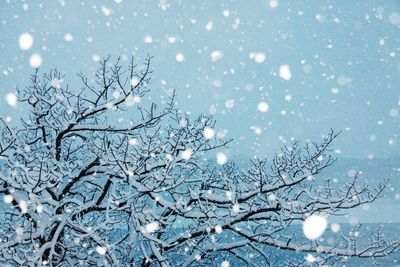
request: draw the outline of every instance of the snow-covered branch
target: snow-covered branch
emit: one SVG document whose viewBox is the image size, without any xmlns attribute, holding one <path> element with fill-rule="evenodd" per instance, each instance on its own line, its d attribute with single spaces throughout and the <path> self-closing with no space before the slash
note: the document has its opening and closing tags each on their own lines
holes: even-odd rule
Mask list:
<svg viewBox="0 0 400 267">
<path fill-rule="evenodd" d="M 175 106 L 174 95 L 170 96 L 168 103 L 160 108 L 144 99 L 149 87 L 151 70 L 149 57 L 140 68 L 133 59 L 125 70 L 118 59 L 114 64 L 108 57 L 101 62 L 93 80 L 79 73 L 84 88 L 77 93 L 64 86 L 64 74 L 55 70 L 41 76 L 37 70 L 32 76 L 30 86 L 19 92 L 19 100 L 28 103 L 31 109 L 30 117 L 14 130 L 4 121 L 0 120 L 0 193 L 4 201 L 1 208 L 2 218 L 0 229 L 0 257 L 4 263 L 31 266 L 36 264 L 55 266 L 63 265 L 156 266 L 200 265 L 215 264 L 215 259 L 238 262 L 242 265 L 262 266 L 278 264 L 279 260 L 271 256 L 271 249 L 296 253 L 312 253 L 318 256 L 318 263 L 333 263 L 349 257 L 382 257 L 398 251 L 400 242 L 386 240 L 379 235 L 370 240 L 362 239 L 360 235 L 344 236 L 338 242 L 326 244 L 318 237 L 309 240 L 297 230 L 310 217 L 319 216 L 323 223 L 327 216 L 341 214 L 347 210 L 375 200 L 381 196 L 388 181 L 378 184 L 375 188 L 359 184 L 359 173 L 342 186 L 335 188 L 330 180 L 321 180 L 322 172 L 334 163 L 335 159 L 331 154 L 331 146 L 338 134 L 331 130 L 320 142 L 309 143 L 303 146 L 296 142 L 282 149 L 271 159 L 252 159 L 247 169 L 228 161 L 217 164 L 205 159 L 230 143 L 231 139 L 220 139 L 215 136 L 215 120 L 210 116 L 201 115 L 194 120 L 183 114 Z M 115 110 L 128 111 L 133 116 L 128 125 L 114 121 Z"/>
</svg>

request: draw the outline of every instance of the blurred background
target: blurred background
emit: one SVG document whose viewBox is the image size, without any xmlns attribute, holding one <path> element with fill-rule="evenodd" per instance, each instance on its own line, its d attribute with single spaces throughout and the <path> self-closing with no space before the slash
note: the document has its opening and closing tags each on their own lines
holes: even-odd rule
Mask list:
<svg viewBox="0 0 400 267">
<path fill-rule="evenodd" d="M 113 1 L 8 1 L 0 2 L 0 115 L 12 125 L 17 125 L 20 117 L 29 112 L 20 104 L 15 102 L 15 90 L 29 84 L 29 77 L 37 67 L 45 72 L 55 67 L 67 74 L 62 83 L 77 91 L 82 87 L 76 74 L 82 72 L 91 77 L 101 59 L 109 55 L 114 59 L 121 57 L 122 61 L 129 61 L 131 56 L 135 56 L 140 64 L 148 54 L 154 56 L 150 100 L 160 102 L 175 89 L 177 94 L 177 105 L 181 111 L 196 116 L 202 113 L 214 115 L 217 121 L 216 129 L 219 135 L 235 139 L 225 152 L 230 159 L 237 160 L 245 165 L 249 158 L 271 156 L 282 146 L 294 140 L 319 140 L 331 129 L 343 132 L 334 145 L 339 161 L 324 175 L 337 177 L 343 183 L 357 170 L 362 171 L 365 182 L 375 184 L 385 178 L 391 179 L 385 199 L 371 207 L 364 207 L 351 216 L 363 221 L 400 222 L 400 216 L 393 212 L 399 207 L 400 195 L 400 59 L 400 1 L 355 1 L 337 1 L 223 0 L 182 1 L 174 0 L 140 1 L 117 0 Z M 133 114 L 117 114 L 122 122 Z"/>
</svg>

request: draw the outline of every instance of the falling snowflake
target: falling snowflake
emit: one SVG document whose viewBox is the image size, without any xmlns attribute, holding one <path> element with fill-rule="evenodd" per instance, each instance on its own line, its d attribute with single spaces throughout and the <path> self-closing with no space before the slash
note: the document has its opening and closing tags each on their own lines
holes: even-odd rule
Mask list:
<svg viewBox="0 0 400 267">
<path fill-rule="evenodd" d="M 147 224 L 146 224 L 144 228 L 146 233 L 152 233 L 158 230 L 159 226 L 159 223 L 157 222 L 152 222 Z"/>
<path fill-rule="evenodd" d="M 317 259 L 311 254 L 307 254 L 307 256 L 305 258 L 306 261 L 310 263 L 314 263 Z"/>
<path fill-rule="evenodd" d="M 28 211 L 28 209 L 27 202 L 23 200 L 20 200 L 19 203 L 19 207 L 22 213 L 27 213 Z"/>
<path fill-rule="evenodd" d="M 206 127 L 205 127 L 203 131 L 203 134 L 206 139 L 210 139 L 214 137 L 215 136 L 215 132 L 212 128 Z"/>
<path fill-rule="evenodd" d="M 17 104 L 17 95 L 14 93 L 8 93 L 5 97 L 7 104 L 13 107 L 15 107 Z"/>
<path fill-rule="evenodd" d="M 308 217 L 307 217 L 303 223 L 303 232 L 306 237 L 307 238 L 311 240 L 315 240 L 319 238 L 324 232 L 327 226 L 327 222 L 326 217 L 319 215 L 312 215 Z"/>
<path fill-rule="evenodd" d="M 224 165 L 227 161 L 227 157 L 225 153 L 221 152 L 218 152 L 216 155 L 217 159 L 217 163 L 220 165 Z"/>
<path fill-rule="evenodd" d="M 291 70 L 289 65 L 281 65 L 279 69 L 279 75 L 281 79 L 286 80 L 290 80 L 292 76 Z"/>
<path fill-rule="evenodd" d="M 128 143 L 130 144 L 128 145 L 136 146 L 134 145 L 138 145 L 139 142 L 138 141 L 136 138 L 131 138 L 132 139 L 129 139 Z"/>
<path fill-rule="evenodd" d="M 153 38 L 152 37 L 148 35 L 148 37 L 147 35 L 144 39 L 144 43 L 151 44 L 149 43 L 153 43 Z"/>
<path fill-rule="evenodd" d="M 279 4 L 280 3 L 276 0 L 270 0 L 269 2 L 269 6 L 272 8 L 277 8 Z"/>
<path fill-rule="evenodd" d="M 261 102 L 257 105 L 257 109 L 261 112 L 264 113 L 268 111 L 269 109 L 269 105 L 265 102 Z"/>
<path fill-rule="evenodd" d="M 340 226 L 338 223 L 333 223 L 331 226 L 331 230 L 334 232 L 339 232 L 341 227 Z"/>
<path fill-rule="evenodd" d="M 96 248 L 96 252 L 101 255 L 105 255 L 107 250 L 108 249 L 104 246 L 97 246 Z"/>
<path fill-rule="evenodd" d="M 176 61 L 179 62 L 184 62 L 185 61 L 185 57 L 182 53 L 178 53 L 177 55 L 176 53 Z"/>
<path fill-rule="evenodd" d="M 212 61 L 216 61 L 221 59 L 223 57 L 223 53 L 221 51 L 215 50 L 217 51 L 214 51 L 210 54 Z"/>
<path fill-rule="evenodd" d="M 14 199 L 12 195 L 8 194 L 4 195 L 3 198 L 4 202 L 8 204 L 12 203 L 12 202 Z"/>
<path fill-rule="evenodd" d="M 207 31 L 211 31 L 213 28 L 213 23 L 214 22 L 210 21 L 206 24 L 206 29 Z"/>
<path fill-rule="evenodd" d="M 20 49 L 24 50 L 28 50 L 32 47 L 33 43 L 33 36 L 29 33 L 22 33 L 19 37 L 18 42 L 19 40 L 19 43 Z"/>
<path fill-rule="evenodd" d="M 235 104 L 233 99 L 227 99 L 225 102 L 225 107 L 229 109 L 232 109 L 234 107 L 234 103 Z"/>
<path fill-rule="evenodd" d="M 36 210 L 38 213 L 42 213 L 44 210 L 43 205 L 37 205 L 36 208 Z"/>
<path fill-rule="evenodd" d="M 101 9 L 104 15 L 106 16 L 110 16 L 112 11 L 110 11 L 112 10 L 104 6 L 102 7 L 101 8 Z"/>
<path fill-rule="evenodd" d="M 64 39 L 65 41 L 70 42 L 74 39 L 73 38 L 72 34 L 68 33 L 66 35 L 65 33 Z"/>
<path fill-rule="evenodd" d="M 181 157 L 185 160 L 189 160 L 191 157 L 193 153 L 193 152 L 189 147 L 187 150 L 186 148 L 183 152 L 182 150 Z"/>
<path fill-rule="evenodd" d="M 30 57 L 29 61 L 29 65 L 30 64 L 32 68 L 37 68 L 41 66 L 43 62 L 42 56 L 40 54 L 36 53 L 35 53 Z"/>
<path fill-rule="evenodd" d="M 222 226 L 218 224 L 218 225 L 215 226 L 215 231 L 217 234 L 221 234 L 223 231 L 223 230 Z"/>
</svg>

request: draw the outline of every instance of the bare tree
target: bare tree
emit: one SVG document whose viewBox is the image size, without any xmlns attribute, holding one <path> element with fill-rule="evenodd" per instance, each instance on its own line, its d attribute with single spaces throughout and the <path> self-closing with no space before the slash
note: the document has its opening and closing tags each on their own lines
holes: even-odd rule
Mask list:
<svg viewBox="0 0 400 267">
<path fill-rule="evenodd" d="M 324 245 L 321 239 L 308 240 L 294 230 L 304 219 L 313 214 L 331 215 L 376 200 L 381 194 L 386 182 L 372 188 L 356 185 L 357 175 L 342 187 L 335 189 L 328 178 L 324 187 L 317 180 L 317 175 L 336 160 L 330 154 L 330 145 L 337 135 L 332 131 L 319 143 L 312 143 L 302 147 L 296 143 L 284 148 L 271 160 L 253 160 L 249 170 L 243 170 L 230 161 L 219 168 L 205 158 L 215 155 L 209 152 L 225 146 L 231 141 L 204 135 L 204 131 L 214 128 L 215 121 L 210 116 L 201 116 L 193 121 L 174 107 L 174 94 L 159 108 L 142 97 L 148 92 L 151 70 L 149 56 L 142 66 L 136 66 L 133 60 L 125 70 L 118 61 L 112 65 L 109 58 L 102 61 L 92 80 L 80 73 L 83 88 L 71 90 L 63 84 L 64 74 L 55 70 L 43 75 L 37 71 L 32 75 L 30 87 L 19 91 L 19 101 L 30 106 L 29 118 L 22 120 L 20 127 L 12 128 L 2 120 L 0 131 L 0 191 L 5 203 L 1 205 L 0 248 L 0 262 L 18 266 L 48 265 L 53 266 L 155 266 L 222 265 L 258 266 L 290 264 L 272 256 L 278 251 L 313 253 L 318 264 L 334 263 L 350 257 L 383 257 L 398 250 L 399 242 L 386 241 L 379 235 L 372 236 L 370 242 L 359 244 L 360 235 L 344 236 L 332 245 Z M 117 111 L 124 111 L 134 116 L 128 123 L 115 121 Z"/>
</svg>

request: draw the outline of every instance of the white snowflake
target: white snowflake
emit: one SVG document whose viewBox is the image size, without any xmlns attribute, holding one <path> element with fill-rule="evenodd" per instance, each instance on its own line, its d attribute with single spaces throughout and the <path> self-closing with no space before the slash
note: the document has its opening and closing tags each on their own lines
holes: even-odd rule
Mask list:
<svg viewBox="0 0 400 267">
<path fill-rule="evenodd" d="M 222 226 L 218 224 L 218 225 L 215 226 L 215 231 L 217 234 L 221 234 L 223 231 L 223 230 Z"/>
<path fill-rule="evenodd" d="M 32 54 L 29 60 L 29 64 L 30 64 L 32 68 L 37 68 L 41 66 L 43 62 L 42 56 L 38 53 L 33 53 L 35 54 Z"/>
<path fill-rule="evenodd" d="M 184 62 L 185 61 L 185 57 L 182 53 L 178 53 L 177 55 L 176 53 L 176 61 L 179 62 Z"/>
<path fill-rule="evenodd" d="M 260 102 L 257 106 L 257 108 L 259 111 L 264 113 L 268 111 L 269 110 L 269 106 L 268 103 L 264 102 Z"/>
<path fill-rule="evenodd" d="M 216 155 L 217 159 L 217 163 L 220 165 L 224 165 L 227 161 L 227 157 L 225 153 L 221 152 L 218 152 Z"/>
<path fill-rule="evenodd" d="M 308 217 L 307 217 L 303 223 L 303 232 L 306 237 L 307 238 L 311 240 L 315 240 L 319 238 L 324 232 L 327 226 L 327 221 L 325 216 L 317 215 L 312 215 Z"/>
<path fill-rule="evenodd" d="M 212 52 L 211 52 L 210 56 L 211 56 L 212 61 L 214 61 L 214 62 L 221 59 L 223 57 L 223 53 L 220 51 L 216 50 Z"/>
<path fill-rule="evenodd" d="M 12 203 L 13 199 L 14 199 L 12 195 L 8 194 L 4 195 L 3 198 L 4 202 L 8 204 Z"/>
<path fill-rule="evenodd" d="M 279 75 L 281 79 L 286 80 L 290 80 L 292 76 L 291 70 L 289 65 L 281 65 L 279 69 Z"/>
<path fill-rule="evenodd" d="M 19 37 L 18 42 L 19 40 L 19 45 L 20 49 L 24 50 L 28 50 L 32 47 L 33 43 L 34 40 L 32 35 L 29 33 L 22 33 Z"/>
<path fill-rule="evenodd" d="M 147 234 L 148 233 L 152 233 L 156 231 L 159 227 L 159 226 L 158 222 L 153 222 L 146 224 L 144 228 Z"/>
<path fill-rule="evenodd" d="M 70 42 L 74 39 L 73 38 L 72 34 L 68 33 L 64 35 L 64 40 L 68 42 Z"/>
<path fill-rule="evenodd" d="M 186 148 L 183 152 L 182 150 L 181 157 L 185 160 L 189 160 L 191 157 L 193 153 L 193 152 L 189 147 L 187 150 Z"/>
<path fill-rule="evenodd" d="M 107 250 L 108 249 L 104 246 L 97 246 L 96 248 L 96 252 L 101 255 L 105 255 Z"/>
<path fill-rule="evenodd" d="M 203 131 L 203 135 L 206 139 L 210 139 L 214 137 L 215 136 L 215 132 L 212 128 L 206 127 L 205 127 Z"/>
<path fill-rule="evenodd" d="M 17 105 L 17 95 L 14 93 L 8 93 L 5 97 L 7 104 L 14 107 Z"/>
</svg>

